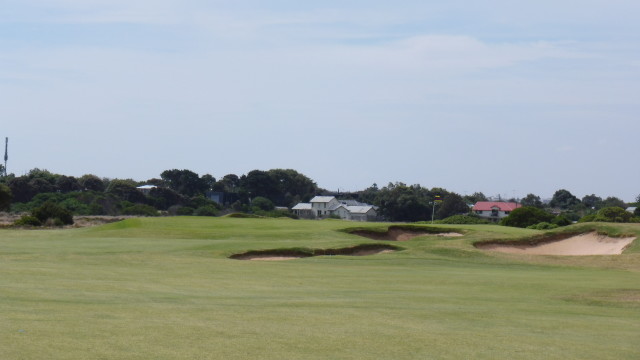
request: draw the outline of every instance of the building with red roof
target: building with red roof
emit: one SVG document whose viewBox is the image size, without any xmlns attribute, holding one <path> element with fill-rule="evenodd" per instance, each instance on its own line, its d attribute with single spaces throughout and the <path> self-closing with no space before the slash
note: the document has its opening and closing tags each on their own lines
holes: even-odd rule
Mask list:
<svg viewBox="0 0 640 360">
<path fill-rule="evenodd" d="M 481 218 L 494 222 L 497 222 L 501 219 L 509 215 L 511 211 L 516 209 L 522 207 L 522 205 L 518 203 L 512 202 L 492 202 L 486 201 L 484 202 L 478 202 L 473 206 L 472 210 L 476 214 Z"/>
</svg>

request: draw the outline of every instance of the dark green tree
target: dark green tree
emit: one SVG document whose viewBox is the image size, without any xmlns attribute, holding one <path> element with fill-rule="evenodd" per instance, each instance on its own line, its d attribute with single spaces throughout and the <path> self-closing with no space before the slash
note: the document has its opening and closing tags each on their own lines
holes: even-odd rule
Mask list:
<svg viewBox="0 0 640 360">
<path fill-rule="evenodd" d="M 626 203 L 622 200 L 616 197 L 608 197 L 602 201 L 602 207 L 619 207 L 625 209 L 627 207 Z"/>
<path fill-rule="evenodd" d="M 580 200 L 568 191 L 569 190 L 562 189 L 555 192 L 549 204 L 552 208 L 568 209 L 576 205 L 580 204 Z"/>
<path fill-rule="evenodd" d="M 13 197 L 11 191 L 11 190 L 8 186 L 4 184 L 0 184 L 0 211 L 6 211 L 10 209 L 11 203 Z"/>
<path fill-rule="evenodd" d="M 467 204 L 476 204 L 477 202 L 488 201 L 487 197 L 481 192 L 474 192 L 474 193 L 470 195 L 465 195 L 463 198 Z"/>
<path fill-rule="evenodd" d="M 253 198 L 251 204 L 253 208 L 256 208 L 260 210 L 267 211 L 273 210 L 275 207 L 272 201 L 264 197 L 255 197 L 257 198 Z"/>
<path fill-rule="evenodd" d="M 91 174 L 86 174 L 79 178 L 78 181 L 81 187 L 81 189 L 91 191 L 101 192 L 105 190 L 105 185 L 103 180 L 96 176 Z"/>
<path fill-rule="evenodd" d="M 110 183 L 107 189 L 106 188 L 106 193 L 115 195 L 121 199 L 121 200 L 126 201 L 133 203 L 146 203 L 146 197 L 136 187 L 134 181 L 130 180 L 113 179 Z"/>
<path fill-rule="evenodd" d="M 602 198 L 595 195 L 596 194 L 590 194 L 592 195 L 587 195 L 582 198 L 582 202 L 585 207 L 589 209 L 600 209 L 602 206 Z"/>
<path fill-rule="evenodd" d="M 207 191 L 209 186 L 206 179 L 200 178 L 198 174 L 189 170 L 184 169 L 184 170 L 173 169 L 171 170 L 166 170 L 161 173 L 161 177 L 168 187 L 178 192 L 179 193 L 190 197 L 198 195 L 202 195 Z"/>
<path fill-rule="evenodd" d="M 446 196 L 445 196 L 436 213 L 438 219 L 443 219 L 455 215 L 459 215 L 468 214 L 470 210 L 469 206 L 467 204 L 461 196 L 455 193 L 450 193 Z"/>
<path fill-rule="evenodd" d="M 520 202 L 523 206 L 529 206 L 539 208 L 543 208 L 543 204 L 540 197 L 536 195 L 530 193 L 525 196 Z"/>
<path fill-rule="evenodd" d="M 68 176 L 62 175 L 57 178 L 55 186 L 56 186 L 57 190 L 63 193 L 67 193 L 81 190 L 82 188 L 78 180 L 72 176 Z"/>
</svg>

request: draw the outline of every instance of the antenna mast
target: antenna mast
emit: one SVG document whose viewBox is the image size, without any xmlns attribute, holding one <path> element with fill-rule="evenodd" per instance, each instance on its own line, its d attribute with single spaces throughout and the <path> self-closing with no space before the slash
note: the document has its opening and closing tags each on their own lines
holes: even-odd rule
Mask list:
<svg viewBox="0 0 640 360">
<path fill-rule="evenodd" d="M 5 140 L 5 147 L 4 164 L 4 175 L 6 178 L 7 174 L 7 169 L 8 151 L 8 137 L 6 137 Z"/>
</svg>

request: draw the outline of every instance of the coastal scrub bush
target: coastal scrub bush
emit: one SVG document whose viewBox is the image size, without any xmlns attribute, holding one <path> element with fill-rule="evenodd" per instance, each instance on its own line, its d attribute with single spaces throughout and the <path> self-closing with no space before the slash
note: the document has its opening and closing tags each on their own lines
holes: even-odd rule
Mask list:
<svg viewBox="0 0 640 360">
<path fill-rule="evenodd" d="M 193 215 L 198 216 L 215 216 L 218 214 L 218 210 L 215 206 L 211 205 L 207 205 L 199 207 L 193 211 Z"/>
<path fill-rule="evenodd" d="M 15 227 L 16 226 L 41 226 L 42 222 L 35 217 L 30 215 L 24 215 L 19 219 L 14 222 Z"/>
<path fill-rule="evenodd" d="M 72 213 L 68 210 L 50 201 L 48 201 L 43 204 L 32 211 L 32 215 L 36 218 L 42 223 L 52 223 L 48 220 L 53 220 L 54 224 L 67 225 L 73 224 L 73 218 Z"/>
</svg>

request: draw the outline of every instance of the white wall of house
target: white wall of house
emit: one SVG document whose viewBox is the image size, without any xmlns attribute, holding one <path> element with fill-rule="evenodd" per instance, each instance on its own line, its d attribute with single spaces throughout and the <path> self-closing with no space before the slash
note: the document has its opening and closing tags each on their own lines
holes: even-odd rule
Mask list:
<svg viewBox="0 0 640 360">
<path fill-rule="evenodd" d="M 483 211 L 475 211 L 476 214 L 481 218 L 489 220 L 497 221 L 509 215 L 511 211 L 503 211 L 496 207 L 495 207 L 490 211 L 485 210 Z"/>
<path fill-rule="evenodd" d="M 313 213 L 314 213 L 316 217 L 326 217 L 331 215 L 331 209 L 341 204 L 335 197 L 314 197 L 311 201 Z"/>
</svg>

